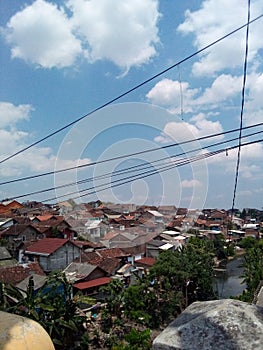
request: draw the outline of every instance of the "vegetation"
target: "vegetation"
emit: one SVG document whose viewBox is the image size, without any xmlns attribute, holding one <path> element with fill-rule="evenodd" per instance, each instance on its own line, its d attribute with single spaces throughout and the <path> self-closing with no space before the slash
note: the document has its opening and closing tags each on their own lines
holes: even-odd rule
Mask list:
<svg viewBox="0 0 263 350">
<path fill-rule="evenodd" d="M 124 284 L 118 279 L 112 280 L 103 290 L 105 297 L 105 305 L 99 315 L 91 315 L 89 320 L 79 315 L 77 307 L 80 302 L 93 304 L 94 300 L 78 294 L 73 300 L 71 296 L 71 286 L 67 281 L 64 274 L 60 273 L 51 274 L 48 278 L 47 283 L 35 294 L 33 280 L 30 279 L 27 291 L 24 296 L 17 288 L 2 285 L 0 289 L 0 306 L 7 311 L 23 315 L 38 321 L 48 332 L 58 350 L 67 349 L 73 350 L 96 349 L 111 349 L 120 350 L 151 349 L 151 331 L 161 329 L 184 310 L 188 305 L 197 300 L 210 300 L 216 298 L 213 289 L 213 277 L 214 257 L 223 253 L 223 240 L 214 241 L 192 237 L 187 244 L 179 250 L 162 252 L 148 274 L 138 279 L 136 284 L 125 288 Z M 262 244 L 258 243 L 254 246 L 250 247 L 246 259 L 247 274 L 244 278 L 251 291 L 257 287 L 257 281 L 263 278 L 262 273 Z M 17 303 L 12 302 L 13 298 L 17 299 Z M 9 300 L 8 296 L 14 297 Z"/>
<path fill-rule="evenodd" d="M 263 280 L 263 239 L 257 240 L 251 237 L 247 237 L 242 240 L 241 245 L 245 249 L 246 253 L 244 258 L 245 260 L 244 265 L 244 273 L 242 277 L 244 278 L 244 282 L 246 285 L 246 289 L 243 293 L 240 298 L 242 301 L 251 302 L 253 301 L 256 291 L 258 287 Z"/>
<path fill-rule="evenodd" d="M 83 325 L 85 318 L 77 314 L 77 305 L 71 297 L 71 286 L 67 281 L 64 274 L 60 273 L 54 273 L 49 276 L 45 285 L 35 294 L 33 280 L 31 277 L 25 295 L 17 288 L 10 286 L 5 286 L 1 285 L 0 302 L 1 308 L 6 311 L 28 317 L 37 321 L 46 329 L 57 349 L 74 349 L 76 343 L 84 333 Z M 17 302 L 13 303 L 14 297 Z"/>
</svg>

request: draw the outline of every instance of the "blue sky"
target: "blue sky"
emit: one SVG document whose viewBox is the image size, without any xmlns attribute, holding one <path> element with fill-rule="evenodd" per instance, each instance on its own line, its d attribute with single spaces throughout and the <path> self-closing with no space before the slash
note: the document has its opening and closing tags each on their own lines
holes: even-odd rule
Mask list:
<svg viewBox="0 0 263 350">
<path fill-rule="evenodd" d="M 43 1 L 0 0 L 0 35 L 1 69 L 0 110 L 0 152 L 3 159 L 96 108 L 245 23 L 247 19 L 247 0 L 191 0 L 187 1 L 151 0 L 77 0 Z M 2 182 L 72 166 L 102 160 L 224 131 L 239 128 L 246 28 L 221 42 L 140 88 L 111 105 L 91 115 L 73 126 L 1 164 L 0 171 Z M 97 178 L 92 182 L 21 198 L 43 200 L 65 195 L 57 200 L 63 200 L 70 196 L 79 200 L 88 201 L 98 198 L 104 201 L 161 204 L 174 204 L 178 206 L 231 208 L 237 151 L 232 151 L 197 162 L 162 173 L 154 161 L 170 156 L 171 160 L 166 160 L 161 164 L 174 164 L 176 154 L 206 147 L 212 143 L 225 140 L 223 135 L 214 139 L 148 153 L 84 168 L 80 171 L 74 171 L 0 186 L 0 198 L 4 199 L 105 174 L 111 174 L 110 178 Z M 262 122 L 263 98 L 262 50 L 263 46 L 263 19 L 250 25 L 248 63 L 244 120 L 244 126 Z M 236 207 L 262 207 L 263 182 L 262 177 L 262 162 L 263 150 L 261 142 L 242 148 Z M 128 168 L 138 164 L 147 164 L 157 171 L 154 176 L 136 180 L 129 184 L 95 193 L 117 179 L 114 171 Z M 259 0 L 251 0 L 251 20 L 263 13 L 263 3 Z M 84 188 L 94 187 L 89 196 L 78 198 Z M 201 153 L 199 149 L 187 157 Z M 247 140 L 261 139 L 259 135 Z M 134 174 L 126 173 L 122 178 Z"/>
</svg>

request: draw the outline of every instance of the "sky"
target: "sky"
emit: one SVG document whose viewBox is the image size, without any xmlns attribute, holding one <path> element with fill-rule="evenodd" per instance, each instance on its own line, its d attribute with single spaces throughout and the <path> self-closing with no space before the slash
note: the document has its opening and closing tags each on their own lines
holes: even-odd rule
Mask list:
<svg viewBox="0 0 263 350">
<path fill-rule="evenodd" d="M 147 204 L 158 206 L 172 204 L 178 207 L 200 208 L 231 208 L 233 196 L 237 157 L 237 149 L 227 149 L 238 144 L 237 140 L 218 146 L 214 144 L 238 137 L 238 132 L 220 135 L 198 142 L 198 138 L 239 128 L 240 122 L 246 39 L 246 27 L 189 59 L 184 59 L 246 23 L 248 16 L 248 1 L 244 0 L 143 0 L 7 0 L 0 0 L 0 57 L 1 61 L 0 102 L 0 200 L 16 198 L 20 201 L 35 200 L 53 203 L 73 198 L 79 203 L 99 199 L 104 202 Z M 263 122 L 263 61 L 263 18 L 249 25 L 247 68 L 243 120 L 244 128 Z M 263 180 L 263 147 L 261 142 L 242 147 L 235 204 L 236 208 L 262 208 Z M 81 120 L 8 160 L 1 161 L 80 118 Z M 263 1 L 251 0 L 250 20 L 263 13 Z M 218 155 L 197 161 L 192 160 L 205 153 L 219 148 L 225 150 Z M 129 90 L 172 66 L 168 71 L 127 94 Z M 74 170 L 43 176 L 38 175 L 80 165 L 84 166 Z M 262 134 L 246 137 L 242 143 L 262 139 Z M 243 135 L 262 130 L 262 126 L 243 131 Z M 10 181 L 37 175 L 35 178 L 14 182 Z M 194 142 L 180 144 L 188 139 Z"/>
</svg>

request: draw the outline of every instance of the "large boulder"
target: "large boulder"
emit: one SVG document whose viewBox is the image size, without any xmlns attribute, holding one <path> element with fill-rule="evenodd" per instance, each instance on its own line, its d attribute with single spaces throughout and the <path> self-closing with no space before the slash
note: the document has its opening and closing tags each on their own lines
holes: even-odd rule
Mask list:
<svg viewBox="0 0 263 350">
<path fill-rule="evenodd" d="M 221 300 L 202 302 L 196 302 L 192 304 L 153 341 L 153 350 L 222 350 L 263 350 L 263 308 L 258 306 L 230 299 Z"/>
<path fill-rule="evenodd" d="M 30 319 L 21 316 L 0 311 L 0 350 L 55 350 L 54 346 L 48 334 L 41 325 L 34 321 Z"/>
</svg>

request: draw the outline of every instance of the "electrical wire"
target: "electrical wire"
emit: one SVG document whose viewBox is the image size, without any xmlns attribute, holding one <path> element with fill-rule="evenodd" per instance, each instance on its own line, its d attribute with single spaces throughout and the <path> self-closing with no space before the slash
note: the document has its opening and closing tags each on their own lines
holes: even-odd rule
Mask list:
<svg viewBox="0 0 263 350">
<path fill-rule="evenodd" d="M 98 190 L 97 189 L 95 190 L 91 192 L 80 195 L 76 197 L 70 198 L 73 199 L 80 198 L 85 196 L 88 195 L 92 195 L 110 188 L 118 187 L 125 184 L 129 183 L 135 180 L 144 179 L 144 178 L 170 170 L 176 167 L 182 166 L 200 160 L 205 159 L 218 154 L 225 152 L 225 148 L 219 150 L 203 154 L 191 159 L 185 159 L 182 163 L 165 167 L 165 168 L 160 171 L 159 170 L 155 170 L 146 175 L 144 174 L 132 179 L 130 178 L 126 181 L 119 183 L 111 183 L 110 185 Z M 43 202 L 50 202 L 69 195 L 71 194 L 66 194 L 64 195 L 58 196 L 42 201 Z M 263 138 L 258 140 L 252 141 L 242 144 L 241 147 L 249 145 L 256 143 L 263 142 Z M 229 146 L 228 150 L 232 150 L 237 148 L 240 146 L 238 145 L 230 147 Z M 91 189 L 95 188 L 95 187 L 93 187 L 89 189 L 84 189 L 77 192 L 81 193 L 85 191 L 89 191 Z M 97 185 L 96 188 L 97 188 L 99 187 Z"/>
<path fill-rule="evenodd" d="M 236 166 L 235 177 L 233 194 L 231 212 L 231 223 L 232 221 L 235 204 L 236 194 L 238 182 L 241 153 L 241 141 L 242 137 L 243 119 L 244 110 L 245 98 L 246 78 L 247 76 L 247 69 L 248 47 L 249 31 L 250 9 L 250 0 L 248 0 L 247 19 L 246 33 L 245 54 L 243 72 L 243 78 L 242 93 L 240 117 L 239 138 L 239 145 L 238 149 Z"/>
<path fill-rule="evenodd" d="M 169 148 L 179 146 L 190 143 L 200 141 L 206 140 L 210 138 L 216 137 L 229 134 L 235 132 L 240 131 L 240 127 L 222 132 L 200 137 L 193 139 L 188 140 L 159 147 L 149 149 L 141 151 L 128 154 L 115 157 L 93 162 L 83 164 L 75 166 L 48 172 L 38 174 L 19 178 L 2 182 L 1 181 L 0 186 L 13 183 L 27 180 L 55 174 L 82 168 L 87 167 L 93 166 L 104 163 L 132 157 L 147 153 L 148 153 Z M 250 125 L 242 128 L 243 130 L 247 130 L 256 127 L 262 126 L 263 123 L 256 124 Z"/>
<path fill-rule="evenodd" d="M 87 117 L 102 109 L 111 104 L 119 100 L 123 97 L 127 95 L 145 85 L 169 71 L 181 64 L 196 56 L 211 47 L 225 39 L 234 34 L 242 29 L 263 17 L 263 13 L 252 20 L 228 33 L 209 44 L 197 51 L 189 55 L 178 62 L 172 65 L 149 78 L 131 88 L 123 93 L 112 99 L 111 99 L 98 107 L 92 110 L 86 114 L 78 118 L 38 140 L 25 147 L 1 160 L 0 159 L 0 164 L 1 164 L 9 160 L 42 142 L 55 135 L 75 124 Z"/>
<path fill-rule="evenodd" d="M 162 162 L 161 164 L 157 164 L 157 168 L 158 172 L 163 168 L 159 167 L 164 163 L 167 164 L 166 160 L 173 160 L 174 163 L 174 158 L 191 153 L 196 152 L 203 150 L 203 148 L 198 148 L 194 149 L 187 152 L 184 152 L 159 159 L 151 162 L 151 164 L 141 164 L 115 171 L 104 174 L 98 176 L 80 180 L 76 182 L 73 182 L 61 185 L 24 194 L 9 198 L 8 199 L 10 200 L 22 198 L 52 191 L 72 186 L 80 185 L 86 183 L 91 182 L 95 180 L 101 180 L 118 176 L 131 173 L 149 169 L 153 168 L 153 164 Z M 220 146 L 227 143 L 239 140 L 239 137 L 228 140 L 221 141 L 207 146 L 206 145 L 206 149 L 217 146 Z M 253 133 L 241 136 L 243 139 L 249 137 L 257 135 L 263 132 L 263 131 L 258 131 Z M 74 192 L 69 193 L 66 195 L 73 195 L 80 192 L 79 190 Z M 120 179 L 116 181 L 124 180 Z M 114 181 L 110 183 L 117 182 Z M 229 148 L 226 149 L 229 150 Z M 139 176 L 138 175 L 133 176 Z"/>
</svg>

